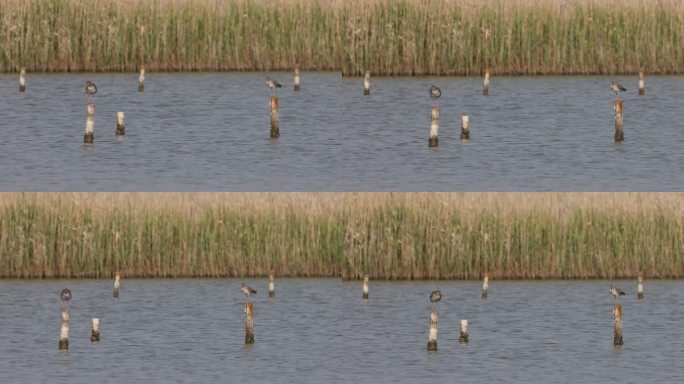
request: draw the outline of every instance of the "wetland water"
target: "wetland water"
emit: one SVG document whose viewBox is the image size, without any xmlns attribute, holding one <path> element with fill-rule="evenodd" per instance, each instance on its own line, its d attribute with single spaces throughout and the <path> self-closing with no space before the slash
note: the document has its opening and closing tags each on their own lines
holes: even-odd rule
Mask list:
<svg viewBox="0 0 684 384">
<path fill-rule="evenodd" d="M 489 302 L 482 303 L 479 282 L 370 282 L 370 300 L 361 300 L 361 283 L 327 279 L 276 279 L 276 298 L 267 297 L 267 279 L 245 280 L 260 292 L 252 298 L 255 308 L 255 345 L 244 346 L 243 297 L 239 290 L 239 279 L 182 279 L 178 280 L 122 280 L 120 300 L 112 298 L 112 280 L 0 281 L 0 372 L 4 383 L 58 382 L 81 383 L 174 382 L 212 383 L 221 382 L 261 383 L 266 382 L 321 383 L 331 382 L 430 383 L 496 383 L 501 382 L 536 383 L 650 382 L 679 384 L 684 376 L 684 343 L 681 328 L 684 311 L 684 281 L 645 281 L 645 300 L 637 301 L 635 281 L 617 281 L 628 294 L 622 298 L 624 346 L 613 347 L 612 301 L 606 281 L 490 281 Z M 444 295 L 440 308 L 438 352 L 429 354 L 426 350 L 430 307 L 428 292 L 439 287 Z M 58 350 L 60 319 L 59 291 L 67 285 L 72 291 L 70 344 L 68 352 Z M 101 317 L 101 343 L 90 344 L 90 317 Z M 458 341 L 459 319 L 469 319 L 470 344 L 461 346 Z"/>
<path fill-rule="evenodd" d="M 18 75 L 0 75 L 0 191 L 207 191 L 338 191 L 361 190 L 425 191 L 448 190 L 471 191 L 622 191 L 681 190 L 684 183 L 684 131 L 679 114 L 684 93 L 684 76 L 646 76 L 646 96 L 637 96 L 637 76 L 615 76 L 630 90 L 623 94 L 625 143 L 614 144 L 613 98 L 608 77 L 492 77 L 489 97 L 481 96 L 482 79 L 476 77 L 412 78 L 371 78 L 371 96 L 363 97 L 362 78 L 342 78 L 338 73 L 302 73 L 302 91 L 292 91 L 292 73 L 272 73 L 285 87 L 277 92 L 280 99 L 280 139 L 269 140 L 269 91 L 262 73 L 147 73 L 144 93 L 137 93 L 137 74 L 28 74 L 26 93 L 18 93 Z M 83 90 L 86 78 L 97 84 L 94 146 L 83 145 L 86 97 Z M 442 87 L 439 149 L 428 149 L 431 104 L 427 89 L 434 83 Z M 464 144 L 459 139 L 461 114 L 470 115 L 471 140 Z M 115 112 L 126 112 L 126 136 L 118 140 L 115 135 Z"/>
</svg>

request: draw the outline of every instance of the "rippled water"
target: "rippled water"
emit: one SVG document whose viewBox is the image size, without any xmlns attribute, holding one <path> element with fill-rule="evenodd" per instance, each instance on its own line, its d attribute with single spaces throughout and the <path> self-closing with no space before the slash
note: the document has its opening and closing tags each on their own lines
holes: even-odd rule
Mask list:
<svg viewBox="0 0 684 384">
<path fill-rule="evenodd" d="M 634 281 L 617 282 L 629 294 L 621 300 L 624 310 L 624 346 L 613 347 L 612 298 L 607 291 L 608 281 L 491 282 L 488 303 L 481 302 L 479 282 L 370 282 L 370 300 L 362 300 L 360 282 L 341 282 L 336 279 L 276 279 L 276 298 L 267 297 L 266 280 L 248 280 L 259 292 L 254 298 L 256 344 L 244 346 L 243 300 L 237 280 L 198 279 L 194 280 L 123 280 L 120 300 L 112 299 L 112 282 L 103 280 L 47 281 L 0 281 L 0 369 L 3 383 L 54 382 L 87 383 L 168 382 L 214 383 L 219 382 L 279 382 L 320 383 L 324 382 L 437 383 L 470 382 L 580 383 L 609 382 L 632 383 L 680 383 L 683 376 L 684 345 L 681 326 L 684 315 L 684 283 L 680 281 L 646 281 L 646 299 L 636 300 Z M 430 305 L 427 294 L 438 286 L 443 291 L 440 313 L 438 352 L 426 351 Z M 67 352 L 58 350 L 60 318 L 59 291 L 66 286 L 72 289 L 70 346 Z M 101 343 L 90 344 L 90 318 L 101 317 Z M 469 319 L 470 344 L 461 345 L 458 341 L 459 319 Z"/>
<path fill-rule="evenodd" d="M 489 97 L 482 96 L 480 78 L 372 78 L 371 96 L 363 97 L 361 78 L 342 78 L 338 73 L 302 73 L 302 92 L 293 92 L 291 73 L 271 74 L 285 85 L 280 92 L 281 137 L 275 141 L 269 140 L 269 92 L 262 73 L 152 73 L 147 75 L 145 93 L 138 93 L 136 74 L 28 74 L 26 93 L 19 94 L 17 75 L 0 75 L 0 190 L 175 191 L 221 190 L 225 191 L 454 190 L 611 190 L 680 190 L 684 182 L 684 135 L 679 114 L 684 93 L 684 77 L 646 77 L 646 96 L 636 95 L 636 77 L 617 77 L 630 91 L 622 96 L 625 102 L 625 143 L 614 144 L 613 98 L 607 77 L 493 77 Z M 438 150 L 427 149 L 431 103 L 427 90 L 433 82 L 442 86 L 440 142 Z M 94 146 L 84 146 L 85 106 L 84 83 L 87 78 L 98 83 Z M 471 122 L 471 141 L 465 144 L 458 139 L 460 115 L 469 114 Z M 120 140 L 115 137 L 115 112 L 125 111 L 128 134 Z"/>
</svg>

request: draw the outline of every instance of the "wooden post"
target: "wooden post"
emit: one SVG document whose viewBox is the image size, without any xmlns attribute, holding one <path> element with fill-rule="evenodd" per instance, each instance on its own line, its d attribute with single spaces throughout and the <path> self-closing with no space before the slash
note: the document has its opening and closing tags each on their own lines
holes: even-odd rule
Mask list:
<svg viewBox="0 0 684 384">
<path fill-rule="evenodd" d="M 245 332 L 246 330 L 245 339 L 245 344 L 254 344 L 255 340 L 254 338 L 253 317 L 253 304 L 250 302 L 245 302 L 245 315 L 246 313 L 245 322 Z"/>
<path fill-rule="evenodd" d="M 278 98 L 277 96 L 270 96 L 271 118 L 271 123 L 270 138 L 277 138 L 280 136 L 279 129 Z"/>
<path fill-rule="evenodd" d="M 614 104 L 615 116 L 615 142 L 620 142 L 624 141 L 623 122 L 623 102 L 620 100 L 615 100 Z"/>
<path fill-rule="evenodd" d="M 429 333 L 428 343 L 427 347 L 428 351 L 437 351 L 437 344 L 438 322 L 438 318 L 439 314 L 436 308 L 433 308 L 431 312 L 430 318 Z"/>
<path fill-rule="evenodd" d="M 369 297 L 369 279 L 368 275 L 366 275 L 364 276 L 363 285 L 363 291 L 362 298 L 364 299 L 368 299 Z"/>
<path fill-rule="evenodd" d="M 100 319 L 98 318 L 92 318 L 92 326 L 91 339 L 90 337 L 91 342 L 99 342 L 100 340 Z"/>
<path fill-rule="evenodd" d="M 370 72 L 368 71 L 365 72 L 364 83 L 364 95 L 370 95 Z"/>
<path fill-rule="evenodd" d="M 113 296 L 115 298 L 119 298 L 120 282 L 120 273 L 118 272 L 116 272 L 115 277 L 114 287 Z"/>
<path fill-rule="evenodd" d="M 274 275 L 272 272 L 269 276 L 268 294 L 270 298 L 275 296 L 275 290 Z"/>
<path fill-rule="evenodd" d="M 26 82 L 25 78 L 26 74 L 26 69 L 23 67 L 20 68 L 19 81 L 19 90 L 20 92 L 24 92 L 26 88 Z"/>
<path fill-rule="evenodd" d="M 482 290 L 482 292 L 481 296 L 483 300 L 486 300 L 488 296 L 488 283 L 489 277 L 487 272 L 485 272 L 484 275 Z"/>
<path fill-rule="evenodd" d="M 642 299 L 644 298 L 643 285 L 643 279 L 641 275 L 639 277 L 638 275 L 637 293 L 637 297 L 638 299 Z"/>
<path fill-rule="evenodd" d="M 431 148 L 438 146 L 438 134 L 439 128 L 440 110 L 438 106 L 433 106 L 431 116 L 431 126 L 428 146 Z"/>
<path fill-rule="evenodd" d="M 300 65 L 298 64 L 296 64 L 294 70 L 294 91 L 300 91 Z"/>
<path fill-rule="evenodd" d="M 644 95 L 645 92 L 644 87 L 644 76 L 643 71 L 640 71 L 639 74 L 639 87 L 638 94 L 640 95 Z"/>
<path fill-rule="evenodd" d="M 465 140 L 469 140 L 470 138 L 469 123 L 469 116 L 465 115 L 464 114 L 461 118 L 461 130 L 460 139 Z"/>
<path fill-rule="evenodd" d="M 140 92 L 144 92 L 144 91 L 145 71 L 144 66 L 141 66 L 139 75 L 138 84 L 138 91 Z"/>
<path fill-rule="evenodd" d="M 86 123 L 84 139 L 84 143 L 91 144 L 94 142 L 94 128 L 95 108 L 94 103 L 90 100 L 87 105 L 86 114 Z"/>
<path fill-rule="evenodd" d="M 483 89 L 482 94 L 486 96 L 487 94 L 488 96 L 488 92 L 490 80 L 490 73 L 489 69 L 486 69 L 485 72 L 483 84 Z"/>
<path fill-rule="evenodd" d="M 469 339 L 468 334 L 468 320 L 463 319 L 462 321 L 461 319 L 460 329 L 460 333 L 459 342 L 464 343 L 468 343 Z"/>
<path fill-rule="evenodd" d="M 614 345 L 623 345 L 622 328 L 622 308 L 620 304 L 616 303 L 613 310 L 614 318 Z"/>
<path fill-rule="evenodd" d="M 125 135 L 125 116 L 124 112 L 117 112 L 117 120 L 116 135 L 119 136 Z"/>
<path fill-rule="evenodd" d="M 67 308 L 62 308 L 61 317 L 61 325 L 59 345 L 60 350 L 64 349 L 68 349 L 69 341 L 68 342 L 69 337 L 70 315 L 70 310 Z"/>
</svg>

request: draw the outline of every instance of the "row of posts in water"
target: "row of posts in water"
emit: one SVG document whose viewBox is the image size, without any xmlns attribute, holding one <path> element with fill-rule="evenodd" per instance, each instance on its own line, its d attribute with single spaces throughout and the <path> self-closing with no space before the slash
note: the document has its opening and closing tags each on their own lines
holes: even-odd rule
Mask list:
<svg viewBox="0 0 684 384">
<path fill-rule="evenodd" d="M 272 95 L 269 102 L 271 123 L 270 121 L 270 137 L 274 139 L 280 137 L 279 122 L 279 105 L 278 96 Z M 438 137 L 440 121 L 440 111 L 438 106 L 432 106 L 430 133 L 428 141 L 428 147 L 433 148 L 438 146 Z M 615 142 L 620 142 L 624 141 L 623 119 L 624 105 L 621 100 L 616 99 L 614 103 L 615 119 Z M 94 125 L 95 109 L 94 104 L 90 100 L 86 109 L 86 125 L 84 139 L 84 143 L 94 143 Z M 461 118 L 461 127 L 460 140 L 470 140 L 469 121 L 469 116 L 463 115 Z M 125 135 L 125 123 L 124 112 L 117 112 L 116 136 L 121 136 Z M 301 88 L 300 77 L 300 67 L 296 64 L 294 72 L 294 90 L 298 92 Z M 20 71 L 19 88 L 20 92 L 24 92 L 26 88 L 26 69 L 21 67 Z M 484 77 L 482 94 L 487 96 L 489 92 L 490 76 L 490 72 L 486 69 Z M 370 72 L 366 70 L 364 78 L 364 95 L 370 95 Z M 141 67 L 138 83 L 138 92 L 144 92 L 145 69 Z M 644 75 L 642 70 L 639 74 L 639 95 L 644 95 Z"/>
<path fill-rule="evenodd" d="M 255 342 L 254 331 L 254 308 L 253 303 L 246 301 L 244 310 L 245 314 L 245 344 L 252 344 Z M 438 331 L 439 313 L 436 308 L 432 308 L 430 315 L 427 350 L 432 351 L 437 351 L 437 337 Z M 621 304 L 617 303 L 613 304 L 614 326 L 614 345 L 623 345 L 622 328 L 622 322 L 623 310 Z M 62 309 L 59 349 L 68 349 L 69 341 L 69 335 L 70 313 L 68 307 Z M 460 321 L 460 328 L 459 343 L 469 343 L 468 322 L 467 318 Z M 91 318 L 92 323 L 91 342 L 100 342 L 100 318 Z M 488 273 L 484 273 L 481 296 L 482 300 L 486 301 L 488 297 L 489 279 Z M 275 297 L 275 281 L 273 273 L 269 274 L 268 291 L 268 297 Z M 363 281 L 362 299 L 369 300 L 369 276 L 365 275 Z M 643 280 L 642 276 L 639 276 L 637 284 L 637 299 L 643 299 L 644 295 Z M 113 296 L 115 298 L 119 298 L 120 286 L 120 275 L 117 271 L 115 278 Z"/>
</svg>

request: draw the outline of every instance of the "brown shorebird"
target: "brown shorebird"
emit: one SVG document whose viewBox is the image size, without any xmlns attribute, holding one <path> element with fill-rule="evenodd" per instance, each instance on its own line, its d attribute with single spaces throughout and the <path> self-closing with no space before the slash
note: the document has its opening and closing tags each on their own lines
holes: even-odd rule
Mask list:
<svg viewBox="0 0 684 384">
<path fill-rule="evenodd" d="M 257 292 L 256 290 L 251 287 L 246 285 L 243 283 L 241 283 L 241 290 L 244 295 L 248 298 L 251 294 L 256 294 Z"/>
<path fill-rule="evenodd" d="M 441 89 L 438 87 L 434 85 L 433 84 L 429 90 L 430 96 L 435 102 L 441 97 Z"/>
<path fill-rule="evenodd" d="M 65 288 L 66 289 L 63 289 L 60 295 L 60 299 L 62 300 L 64 306 L 64 303 L 68 309 L 68 301 L 70 301 L 72 297 L 71 291 L 70 290 Z"/>
<path fill-rule="evenodd" d="M 619 288 L 612 285 L 610 285 L 609 291 L 613 296 L 615 300 L 616 301 L 617 301 L 619 296 L 624 296 L 625 294 L 626 293 Z"/>
<path fill-rule="evenodd" d="M 440 290 L 435 290 L 433 291 L 432 291 L 429 298 L 430 300 L 433 304 L 433 308 L 435 307 L 437 303 L 441 300 L 442 296 Z"/>
<path fill-rule="evenodd" d="M 86 80 L 86 88 L 85 86 L 86 93 L 90 99 L 93 95 L 97 93 L 97 89 L 96 85 L 92 82 L 88 80 L 87 82 Z"/>
<path fill-rule="evenodd" d="M 281 88 L 282 86 L 279 82 L 267 76 L 266 83 L 272 90 L 273 94 L 275 94 L 275 89 L 277 88 Z"/>
<path fill-rule="evenodd" d="M 622 85 L 618 83 L 613 80 L 612 82 L 611 80 L 611 88 L 614 93 L 615 93 L 617 99 L 618 98 L 619 99 L 618 93 L 626 91 L 627 89 L 622 86 Z"/>
</svg>

